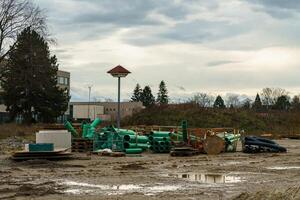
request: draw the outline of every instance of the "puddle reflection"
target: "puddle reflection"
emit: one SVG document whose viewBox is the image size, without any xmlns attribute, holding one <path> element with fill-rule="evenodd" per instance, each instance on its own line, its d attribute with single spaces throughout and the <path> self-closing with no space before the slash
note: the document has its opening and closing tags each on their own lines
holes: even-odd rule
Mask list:
<svg viewBox="0 0 300 200">
<path fill-rule="evenodd" d="M 177 177 L 175 178 L 185 179 L 191 181 L 199 182 L 204 183 L 210 183 L 208 184 L 215 183 L 237 183 L 242 181 L 241 177 L 236 176 L 232 176 L 223 174 L 202 173 L 178 173 L 176 174 L 171 174 L 168 176 Z"/>
</svg>

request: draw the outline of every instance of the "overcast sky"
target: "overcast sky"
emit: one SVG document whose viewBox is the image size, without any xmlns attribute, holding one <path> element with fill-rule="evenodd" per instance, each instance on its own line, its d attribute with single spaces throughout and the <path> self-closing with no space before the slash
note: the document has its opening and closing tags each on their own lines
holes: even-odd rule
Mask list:
<svg viewBox="0 0 300 200">
<path fill-rule="evenodd" d="M 206 92 L 214 95 L 230 93 L 237 93 L 252 96 L 265 87 L 278 87 L 285 88 L 293 94 L 300 94 L 300 13 L 300 1 L 294 0 L 218 0 L 125 0 L 34 0 L 40 7 L 46 10 L 51 33 L 58 43 L 52 46 L 52 52 L 57 55 L 62 70 L 71 71 L 71 90 L 72 100 L 88 100 L 88 85 L 93 85 L 92 92 L 92 97 L 98 99 L 107 97 L 116 99 L 117 91 L 117 81 L 105 72 L 119 64 L 123 66 L 133 73 L 122 81 L 122 99 L 129 99 L 136 84 L 140 82 L 141 86 L 150 85 L 155 95 L 160 81 L 165 79 L 170 95 L 173 99 L 188 97 L 197 92 Z"/>
</svg>

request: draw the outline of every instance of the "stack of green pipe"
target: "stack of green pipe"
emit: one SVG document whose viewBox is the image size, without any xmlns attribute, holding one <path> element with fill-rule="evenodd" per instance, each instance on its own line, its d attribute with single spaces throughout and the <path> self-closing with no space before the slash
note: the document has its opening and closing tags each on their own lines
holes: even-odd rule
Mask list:
<svg viewBox="0 0 300 200">
<path fill-rule="evenodd" d="M 220 137 L 225 140 L 225 151 L 228 152 L 234 152 L 236 151 L 237 141 L 240 140 L 241 135 L 239 134 L 228 133 L 224 132 L 226 133 L 220 133 L 216 135 L 219 137 Z"/>
<path fill-rule="evenodd" d="M 171 148 L 171 145 L 170 132 L 160 131 L 152 131 L 149 136 L 148 138 L 149 138 L 150 149 L 152 152 L 159 153 L 169 153 Z"/>
<path fill-rule="evenodd" d="M 124 151 L 123 140 L 122 136 L 120 136 L 117 132 L 116 133 L 112 127 L 105 127 L 95 134 L 94 141 L 94 151 L 96 151 L 104 149 L 110 149 L 114 151 Z"/>
<path fill-rule="evenodd" d="M 148 138 L 147 136 L 143 136 L 130 134 L 127 134 L 123 136 L 123 144 L 126 154 L 136 154 L 141 153 L 149 147 L 148 142 Z"/>
</svg>

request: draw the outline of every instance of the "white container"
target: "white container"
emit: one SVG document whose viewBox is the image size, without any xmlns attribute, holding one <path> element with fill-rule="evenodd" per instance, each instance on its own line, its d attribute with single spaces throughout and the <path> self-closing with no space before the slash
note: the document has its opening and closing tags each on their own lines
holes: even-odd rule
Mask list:
<svg viewBox="0 0 300 200">
<path fill-rule="evenodd" d="M 36 133 L 36 143 L 53 143 L 54 145 L 54 149 L 57 150 L 67 149 L 71 149 L 71 133 L 66 130 L 43 130 Z"/>
</svg>

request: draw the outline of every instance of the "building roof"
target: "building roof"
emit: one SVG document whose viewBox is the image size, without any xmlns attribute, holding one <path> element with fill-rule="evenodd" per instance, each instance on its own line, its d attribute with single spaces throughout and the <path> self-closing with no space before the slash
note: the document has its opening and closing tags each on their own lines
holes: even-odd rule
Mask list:
<svg viewBox="0 0 300 200">
<path fill-rule="evenodd" d="M 108 71 L 107 73 L 114 74 L 127 74 L 132 73 L 120 65 L 119 65 L 114 68 Z"/>
</svg>

